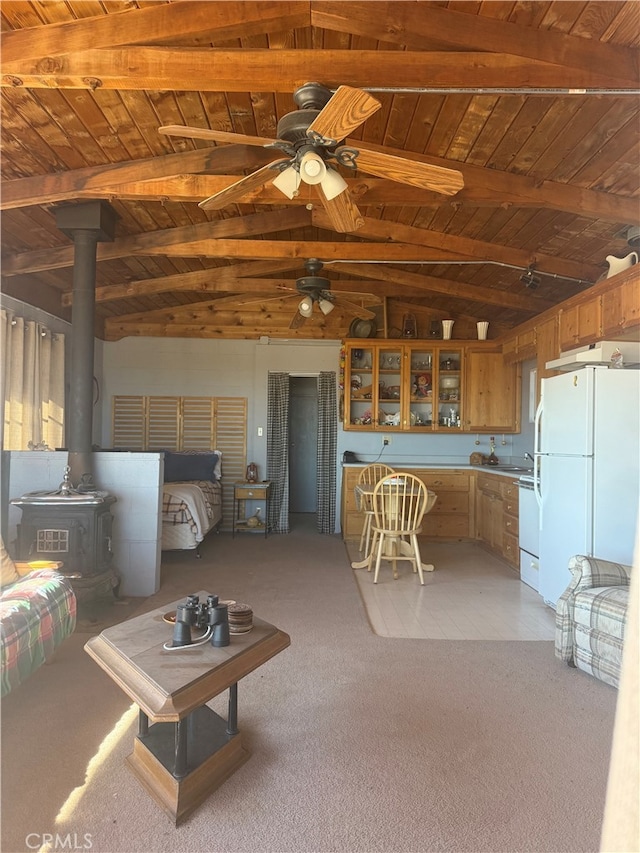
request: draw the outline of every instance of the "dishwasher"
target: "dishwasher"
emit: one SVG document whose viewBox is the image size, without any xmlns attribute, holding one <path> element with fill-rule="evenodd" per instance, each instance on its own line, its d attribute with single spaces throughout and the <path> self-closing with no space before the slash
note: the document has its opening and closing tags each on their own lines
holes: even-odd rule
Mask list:
<svg viewBox="0 0 640 853">
<path fill-rule="evenodd" d="M 520 579 L 538 592 L 539 586 L 538 582 L 539 568 L 539 542 L 540 536 L 539 509 L 534 488 L 534 475 L 525 474 L 518 479 L 519 495 L 519 537 L 520 559 Z"/>
</svg>

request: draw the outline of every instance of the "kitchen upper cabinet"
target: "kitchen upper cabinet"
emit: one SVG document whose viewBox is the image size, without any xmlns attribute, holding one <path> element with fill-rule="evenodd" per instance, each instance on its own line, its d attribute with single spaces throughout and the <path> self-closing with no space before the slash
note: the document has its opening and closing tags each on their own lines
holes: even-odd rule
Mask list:
<svg viewBox="0 0 640 853">
<path fill-rule="evenodd" d="M 520 428 L 519 418 L 520 406 L 520 365 L 506 363 L 501 352 L 477 351 L 468 347 L 465 356 L 465 411 L 464 430 L 477 431 L 517 432 Z"/>
<path fill-rule="evenodd" d="M 540 385 L 541 379 L 551 376 L 556 375 L 556 371 L 546 369 L 546 363 L 559 357 L 560 351 L 558 341 L 558 317 L 554 316 L 536 326 L 537 350 L 537 379 L 538 385 L 537 392 L 537 399 L 540 400 Z"/>
<path fill-rule="evenodd" d="M 564 308 L 559 313 L 559 347 L 560 351 L 571 349 L 581 345 L 590 343 L 602 337 L 602 297 L 598 296 L 585 302 Z"/>
<path fill-rule="evenodd" d="M 346 343 L 345 353 L 344 404 L 344 429 L 372 431 L 451 432 L 463 430 L 475 432 L 515 432 L 519 431 L 520 391 L 520 365 L 506 363 L 501 352 L 478 345 L 456 345 L 449 341 L 400 343 L 392 342 Z"/>
<path fill-rule="evenodd" d="M 429 342 L 416 342 L 411 344 L 388 342 L 365 343 L 359 342 L 345 344 L 344 409 L 344 430 L 433 432 L 460 430 L 462 426 L 462 372 L 463 359 L 462 348 L 448 345 L 433 345 Z"/>
<path fill-rule="evenodd" d="M 640 335 L 640 282 L 636 271 L 635 276 L 631 277 L 624 287 L 620 287 L 602 294 L 602 339 L 617 339 L 623 333 L 627 336 L 632 328 L 636 331 L 633 339 L 638 340 Z M 634 267 L 630 272 L 634 272 L 638 267 Z"/>
</svg>

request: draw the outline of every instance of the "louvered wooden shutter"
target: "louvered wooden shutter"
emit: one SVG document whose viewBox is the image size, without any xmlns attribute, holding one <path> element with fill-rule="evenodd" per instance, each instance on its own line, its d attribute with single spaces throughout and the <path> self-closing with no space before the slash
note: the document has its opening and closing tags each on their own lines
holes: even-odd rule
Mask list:
<svg viewBox="0 0 640 853">
<path fill-rule="evenodd" d="M 182 402 L 182 427 L 181 450 L 208 450 L 215 449 L 215 408 L 216 398 L 194 397 L 183 397 Z"/>
<path fill-rule="evenodd" d="M 114 449 L 120 450 L 141 451 L 146 449 L 146 398 L 142 396 L 115 396 L 113 400 L 112 417 L 112 445 Z"/>
<path fill-rule="evenodd" d="M 151 451 L 174 450 L 180 449 L 180 397 L 168 397 L 154 396 L 148 398 L 147 434 L 146 449 Z"/>
<path fill-rule="evenodd" d="M 247 461 L 246 454 L 246 436 L 247 402 L 246 398 L 221 398 L 216 399 L 216 448 L 222 452 L 223 512 L 223 526 L 226 530 L 231 528 L 233 509 L 233 483 L 245 479 Z"/>
<path fill-rule="evenodd" d="M 231 397 L 113 396 L 113 449 L 162 451 L 167 450 L 219 450 L 222 454 L 223 498 L 223 529 L 231 529 L 233 506 L 233 482 L 244 480 L 247 465 L 246 446 L 247 399 Z"/>
</svg>

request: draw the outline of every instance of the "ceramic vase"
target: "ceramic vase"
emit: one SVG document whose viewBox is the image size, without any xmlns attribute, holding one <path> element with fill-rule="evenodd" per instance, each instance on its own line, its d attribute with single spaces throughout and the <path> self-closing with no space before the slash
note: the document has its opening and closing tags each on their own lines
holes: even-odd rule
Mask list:
<svg viewBox="0 0 640 853">
<path fill-rule="evenodd" d="M 443 339 L 447 340 L 451 339 L 452 329 L 455 320 L 449 319 L 445 319 L 441 321 L 442 325 L 443 335 Z"/>
<path fill-rule="evenodd" d="M 488 325 L 489 325 L 488 321 L 478 321 L 477 324 L 477 334 L 478 340 L 487 340 Z"/>
</svg>

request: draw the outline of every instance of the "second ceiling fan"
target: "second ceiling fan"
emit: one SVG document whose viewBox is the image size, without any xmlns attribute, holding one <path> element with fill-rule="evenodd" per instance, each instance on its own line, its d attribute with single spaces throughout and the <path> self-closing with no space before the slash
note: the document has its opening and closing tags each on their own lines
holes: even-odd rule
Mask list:
<svg viewBox="0 0 640 853">
<path fill-rule="evenodd" d="M 296 198 L 303 184 L 315 191 L 335 231 L 346 233 L 357 230 L 365 222 L 349 192 L 347 183 L 335 166 L 339 165 L 446 195 L 454 195 L 464 186 L 462 174 L 458 170 L 446 168 L 380 151 L 377 147 L 359 140 L 349 140 L 347 136 L 381 108 L 381 102 L 363 90 L 341 85 L 334 93 L 323 85 L 311 82 L 297 89 L 293 96 L 298 109 L 282 117 L 277 126 L 277 140 L 209 129 L 174 125 L 160 127 L 159 132 L 166 135 L 260 146 L 282 150 L 287 156 L 265 165 L 201 202 L 199 206 L 204 209 L 218 209 L 240 201 L 246 194 L 270 182 L 288 198 Z"/>
</svg>

